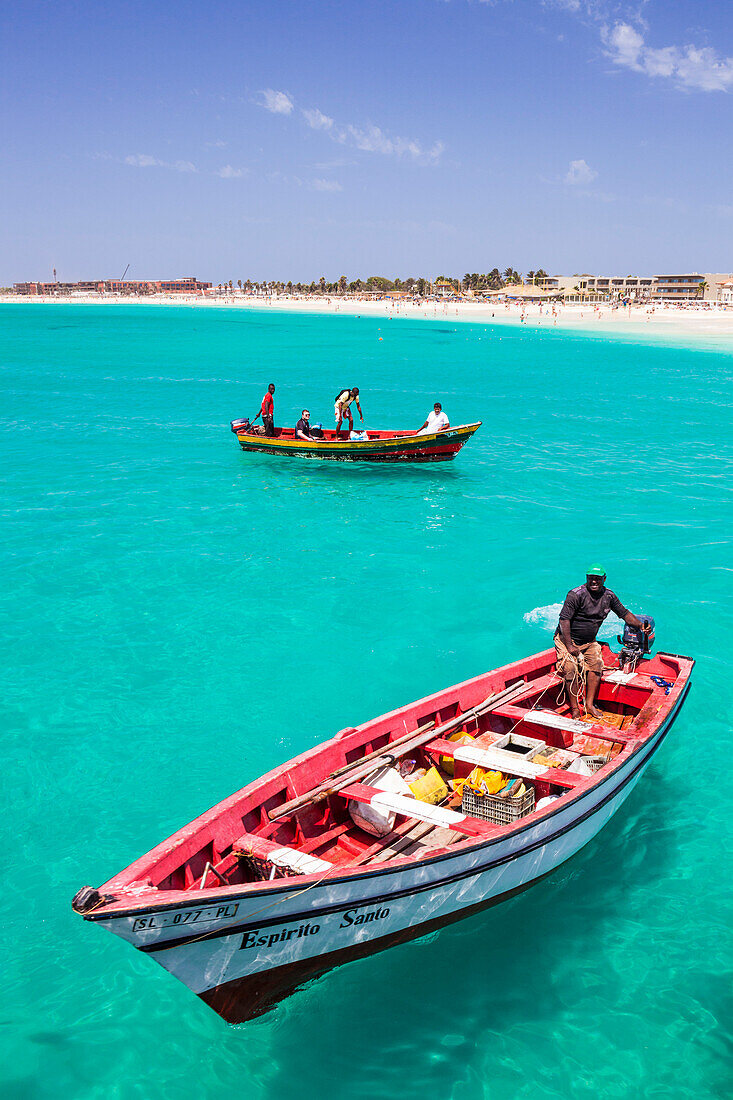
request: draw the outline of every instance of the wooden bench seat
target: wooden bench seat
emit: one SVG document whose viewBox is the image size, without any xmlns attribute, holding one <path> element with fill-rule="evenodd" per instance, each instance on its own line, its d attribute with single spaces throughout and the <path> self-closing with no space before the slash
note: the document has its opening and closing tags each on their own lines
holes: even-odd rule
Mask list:
<svg viewBox="0 0 733 1100">
<path fill-rule="evenodd" d="M 348 799 L 375 806 L 381 810 L 398 814 L 461 832 L 468 836 L 483 837 L 490 834 L 496 827 L 459 812 L 442 807 L 434 806 L 410 797 L 380 790 L 361 783 L 353 783 L 338 793 Z"/>
<path fill-rule="evenodd" d="M 234 842 L 232 850 L 233 854 L 245 856 L 250 855 L 268 862 L 275 866 L 291 870 L 304 875 L 324 872 L 330 870 L 334 865 L 330 862 L 290 847 L 284 846 L 268 840 L 254 834 L 245 833 Z"/>
<path fill-rule="evenodd" d="M 496 714 L 514 721 L 546 728 L 551 728 L 575 734 L 580 734 L 616 743 L 624 744 L 636 739 L 634 735 L 622 734 L 615 728 L 596 723 L 590 723 L 574 719 L 548 711 L 535 709 L 530 711 L 513 705 L 508 705 L 497 708 Z"/>
</svg>

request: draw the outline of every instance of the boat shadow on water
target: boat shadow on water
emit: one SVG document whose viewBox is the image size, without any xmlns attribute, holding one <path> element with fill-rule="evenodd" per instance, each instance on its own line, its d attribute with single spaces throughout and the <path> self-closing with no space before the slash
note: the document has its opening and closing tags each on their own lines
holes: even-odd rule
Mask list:
<svg viewBox="0 0 733 1100">
<path fill-rule="evenodd" d="M 326 1065 L 342 1079 L 358 1072 L 386 1094 L 404 1083 L 406 1044 L 411 1048 L 417 1067 L 434 1074 L 443 1050 L 454 1082 L 469 1074 L 472 1057 L 484 1058 L 487 1042 L 503 1043 L 513 1028 L 525 1028 L 552 1024 L 567 1008 L 566 983 L 580 972 L 605 1006 L 613 1003 L 628 983 L 620 927 L 629 928 L 648 904 L 650 884 L 665 877 L 676 861 L 675 785 L 654 768 L 649 783 L 631 793 L 623 809 L 598 836 L 570 860 L 515 898 L 380 954 L 346 964 L 306 984 L 259 1021 L 233 1027 L 223 1042 L 233 1060 L 241 1057 L 241 1031 L 254 1028 L 264 1042 L 275 1034 L 277 1045 L 270 1082 L 272 1095 L 280 1095 L 297 1078 L 305 1095 L 314 1095 Z M 355 1027 L 326 1028 L 323 1021 L 333 1017 L 334 1004 Z M 402 1051 L 391 1064 L 387 1051 Z"/>
<path fill-rule="evenodd" d="M 374 463 L 343 461 L 324 461 L 319 458 L 300 455 L 284 464 L 281 456 L 264 453 L 239 453 L 242 472 L 251 480 L 253 467 L 269 475 L 281 472 L 282 476 L 330 478 L 339 479 L 357 477 L 362 481 L 382 482 L 386 479 L 403 480 L 413 477 L 419 483 L 449 479 L 453 482 L 469 476 L 459 463 L 451 462 L 427 462 L 423 463 L 399 462 Z"/>
</svg>

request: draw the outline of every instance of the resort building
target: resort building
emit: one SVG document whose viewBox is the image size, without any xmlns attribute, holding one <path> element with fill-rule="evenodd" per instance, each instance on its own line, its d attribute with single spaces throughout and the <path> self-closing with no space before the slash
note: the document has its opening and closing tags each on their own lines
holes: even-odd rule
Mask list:
<svg viewBox="0 0 733 1100">
<path fill-rule="evenodd" d="M 571 302 L 582 302 L 618 300 L 645 300 L 650 299 L 654 282 L 653 277 L 627 276 L 622 277 L 602 276 L 595 276 L 585 273 L 580 275 L 566 276 L 554 276 L 541 279 L 538 284 L 544 289 L 560 291 L 565 300 Z"/>
<path fill-rule="evenodd" d="M 713 302 L 721 301 L 722 287 L 733 278 L 732 274 L 723 273 L 683 274 L 648 276 L 595 276 L 585 273 L 580 275 L 566 276 L 549 276 L 540 280 L 538 285 L 544 290 L 553 290 L 562 294 L 565 300 L 570 302 L 617 301 L 631 302 L 678 301 L 703 300 Z"/>
<path fill-rule="evenodd" d="M 719 301 L 726 306 L 733 306 L 733 281 L 729 281 L 721 285 Z"/>
<path fill-rule="evenodd" d="M 112 279 L 88 281 L 80 281 L 72 283 L 48 282 L 31 282 L 15 283 L 13 289 L 16 294 L 27 296 L 75 296 L 91 294 L 147 295 L 160 294 L 181 294 L 202 293 L 213 286 L 208 282 L 201 282 L 195 277 L 192 276 L 169 280 L 120 280 Z"/>
<path fill-rule="evenodd" d="M 655 300 L 679 301 L 702 300 L 714 302 L 720 300 L 720 294 L 722 286 L 733 277 L 733 273 L 692 273 L 688 274 L 658 275 L 655 280 L 653 295 Z"/>
</svg>

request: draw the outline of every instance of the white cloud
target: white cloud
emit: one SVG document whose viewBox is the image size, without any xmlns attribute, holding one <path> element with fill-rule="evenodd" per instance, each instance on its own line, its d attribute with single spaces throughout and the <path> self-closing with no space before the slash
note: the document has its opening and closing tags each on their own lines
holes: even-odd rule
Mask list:
<svg viewBox="0 0 733 1100">
<path fill-rule="evenodd" d="M 372 125 L 362 128 L 348 124 L 337 131 L 336 139 L 342 143 L 353 143 L 360 151 L 373 152 L 387 155 L 391 154 L 400 157 L 407 157 L 422 163 L 436 163 L 444 150 L 443 142 L 436 142 L 431 148 L 424 148 L 419 142 L 395 136 L 391 137 L 380 128 Z"/>
<path fill-rule="evenodd" d="M 565 177 L 565 183 L 572 186 L 583 185 L 587 185 L 597 178 L 598 174 L 595 170 L 590 167 L 584 159 L 578 159 L 570 162 L 568 171 Z"/>
<path fill-rule="evenodd" d="M 339 192 L 343 190 L 342 185 L 336 181 L 320 178 L 312 180 L 312 186 L 314 190 L 322 192 Z"/>
<path fill-rule="evenodd" d="M 426 147 L 416 140 L 393 136 L 375 125 L 358 126 L 351 123 L 337 124 L 334 119 L 315 108 L 300 108 L 300 114 L 307 125 L 312 129 L 322 131 L 339 144 L 353 146 L 361 151 L 409 158 L 420 164 L 436 164 L 445 148 L 442 142 L 435 142 L 432 146 Z M 260 93 L 259 105 L 272 113 L 290 115 L 296 106 L 294 100 L 284 92 L 267 89 Z"/>
<path fill-rule="evenodd" d="M 247 171 L 246 169 L 232 167 L 232 166 L 228 164 L 218 169 L 217 174 L 220 178 L 227 179 L 236 179 L 244 177 Z"/>
<path fill-rule="evenodd" d="M 124 161 L 125 165 L 143 168 L 148 167 L 156 167 L 188 173 L 194 173 L 198 171 L 196 167 L 191 161 L 178 160 L 174 162 L 170 162 L 164 161 L 146 154 L 136 154 L 125 156 Z"/>
<path fill-rule="evenodd" d="M 711 47 L 698 48 L 690 45 L 655 48 L 646 45 L 642 34 L 628 23 L 618 22 L 612 27 L 604 26 L 600 32 L 609 57 L 616 64 L 653 77 L 672 78 L 684 87 L 705 91 L 728 91 L 733 89 L 733 57 L 722 57 Z"/>
<path fill-rule="evenodd" d="M 317 129 L 330 130 L 334 124 L 334 120 L 328 116 L 324 114 L 316 107 L 311 109 L 303 109 L 302 113 L 308 125 L 313 129 Z"/>
<path fill-rule="evenodd" d="M 263 98 L 262 106 L 271 113 L 289 115 L 292 113 L 294 106 L 293 100 L 284 92 L 271 89 L 263 89 L 260 94 Z"/>
</svg>

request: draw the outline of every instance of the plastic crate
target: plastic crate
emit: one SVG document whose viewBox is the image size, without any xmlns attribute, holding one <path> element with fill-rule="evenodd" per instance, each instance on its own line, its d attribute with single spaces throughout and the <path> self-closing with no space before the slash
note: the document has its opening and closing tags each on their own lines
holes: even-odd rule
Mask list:
<svg viewBox="0 0 733 1100">
<path fill-rule="evenodd" d="M 479 795 L 464 786 L 462 798 L 462 811 L 466 814 L 498 825 L 509 824 L 533 812 L 535 805 L 535 792 L 533 786 L 527 786 L 525 794 L 518 798 L 501 798 L 497 795 Z"/>
<path fill-rule="evenodd" d="M 593 773 L 599 770 L 609 762 L 611 758 L 610 754 L 601 755 L 581 757 Z"/>
</svg>

